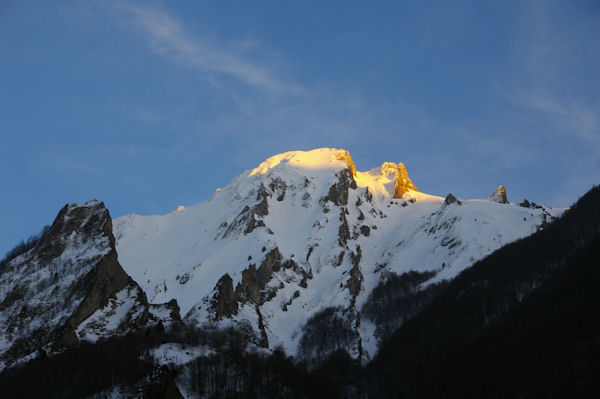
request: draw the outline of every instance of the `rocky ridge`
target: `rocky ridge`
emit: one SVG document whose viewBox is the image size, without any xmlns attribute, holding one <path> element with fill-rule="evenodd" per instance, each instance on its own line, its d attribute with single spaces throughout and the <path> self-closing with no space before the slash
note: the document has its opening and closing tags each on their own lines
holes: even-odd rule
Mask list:
<svg viewBox="0 0 600 399">
<path fill-rule="evenodd" d="M 179 318 L 176 302 L 165 305 L 150 305 L 143 291 L 123 269 L 118 262 L 110 215 L 102 202 L 90 201 L 84 203 L 67 205 L 61 210 L 52 225 L 44 234 L 34 248 L 11 260 L 0 272 L 0 369 L 23 362 L 43 354 L 57 353 L 83 340 L 93 341 L 111 335 L 122 334 L 148 324 Z"/>
</svg>

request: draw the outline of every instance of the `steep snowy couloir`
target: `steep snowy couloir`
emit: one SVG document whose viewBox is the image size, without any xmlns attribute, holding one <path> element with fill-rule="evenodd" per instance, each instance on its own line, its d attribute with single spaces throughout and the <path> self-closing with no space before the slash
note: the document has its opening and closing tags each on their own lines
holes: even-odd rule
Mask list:
<svg viewBox="0 0 600 399">
<path fill-rule="evenodd" d="M 254 169 L 244 172 L 206 201 L 194 206 L 180 207 L 164 216 L 141 216 L 133 214 L 116 219 L 113 228 L 120 263 L 142 288 L 151 303 L 163 303 L 176 298 L 186 322 L 195 324 L 212 323 L 237 326 L 253 333 L 257 344 L 267 347 L 282 345 L 289 354 L 296 355 L 304 333 L 303 327 L 312 316 L 326 309 L 334 309 L 347 323 L 352 332 L 344 347 L 354 356 L 366 361 L 373 355 L 381 338 L 373 321 L 362 315 L 361 310 L 373 288 L 391 276 L 411 271 L 429 272 L 427 284 L 452 278 L 478 260 L 507 243 L 531 234 L 561 212 L 546 207 L 514 204 L 493 200 L 461 200 L 450 194 L 445 198 L 419 192 L 408 176 L 403 164 L 386 163 L 367 172 L 358 171 L 346 150 L 323 148 L 310 151 L 291 151 L 271 157 Z"/>
</svg>

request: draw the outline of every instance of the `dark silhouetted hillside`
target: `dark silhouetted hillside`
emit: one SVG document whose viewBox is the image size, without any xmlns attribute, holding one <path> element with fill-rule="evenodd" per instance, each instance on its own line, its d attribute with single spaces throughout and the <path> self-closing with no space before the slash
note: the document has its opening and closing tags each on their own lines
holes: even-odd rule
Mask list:
<svg viewBox="0 0 600 399">
<path fill-rule="evenodd" d="M 420 313 L 402 326 L 384 346 L 377 358 L 367 367 L 365 379 L 359 384 L 371 397 L 483 397 L 489 398 L 600 397 L 600 187 L 594 187 L 557 221 L 536 234 L 502 248 L 463 272 Z"/>
</svg>

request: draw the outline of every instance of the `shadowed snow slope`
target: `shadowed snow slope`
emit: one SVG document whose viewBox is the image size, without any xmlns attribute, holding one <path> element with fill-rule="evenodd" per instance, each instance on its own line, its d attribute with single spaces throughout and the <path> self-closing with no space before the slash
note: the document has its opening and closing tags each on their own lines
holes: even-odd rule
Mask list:
<svg viewBox="0 0 600 399">
<path fill-rule="evenodd" d="M 113 229 L 120 263 L 144 290 L 151 303 L 164 303 L 175 297 L 187 322 L 200 324 L 209 321 L 225 325 L 234 324 L 252 327 L 258 344 L 271 347 L 281 344 L 289 354 L 295 354 L 302 334 L 302 327 L 311 316 L 327 307 L 338 306 L 352 323 L 358 338 L 347 350 L 354 356 L 367 360 L 376 351 L 378 338 L 373 325 L 361 316 L 361 307 L 374 287 L 392 273 L 400 274 L 411 270 L 436 272 L 431 282 L 452 278 L 478 260 L 507 243 L 531 234 L 562 211 L 543 207 L 527 207 L 488 200 L 459 200 L 450 195 L 447 199 L 419 192 L 408 176 L 403 164 L 386 163 L 367 172 L 357 171 L 348 151 L 324 148 L 311 151 L 293 151 L 271 157 L 254 169 L 244 172 L 206 201 L 162 216 L 141 216 L 133 214 L 116 219 Z"/>
</svg>

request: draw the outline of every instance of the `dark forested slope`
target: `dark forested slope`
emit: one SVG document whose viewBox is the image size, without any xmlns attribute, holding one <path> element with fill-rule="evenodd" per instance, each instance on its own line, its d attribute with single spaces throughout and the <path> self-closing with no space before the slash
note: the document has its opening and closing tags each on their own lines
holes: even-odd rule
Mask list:
<svg viewBox="0 0 600 399">
<path fill-rule="evenodd" d="M 401 327 L 383 347 L 378 357 L 367 367 L 366 374 L 359 386 L 372 397 L 600 397 L 600 259 L 600 187 L 595 187 L 577 202 L 563 217 L 536 234 L 502 248 L 462 273 L 419 314 Z"/>
</svg>

